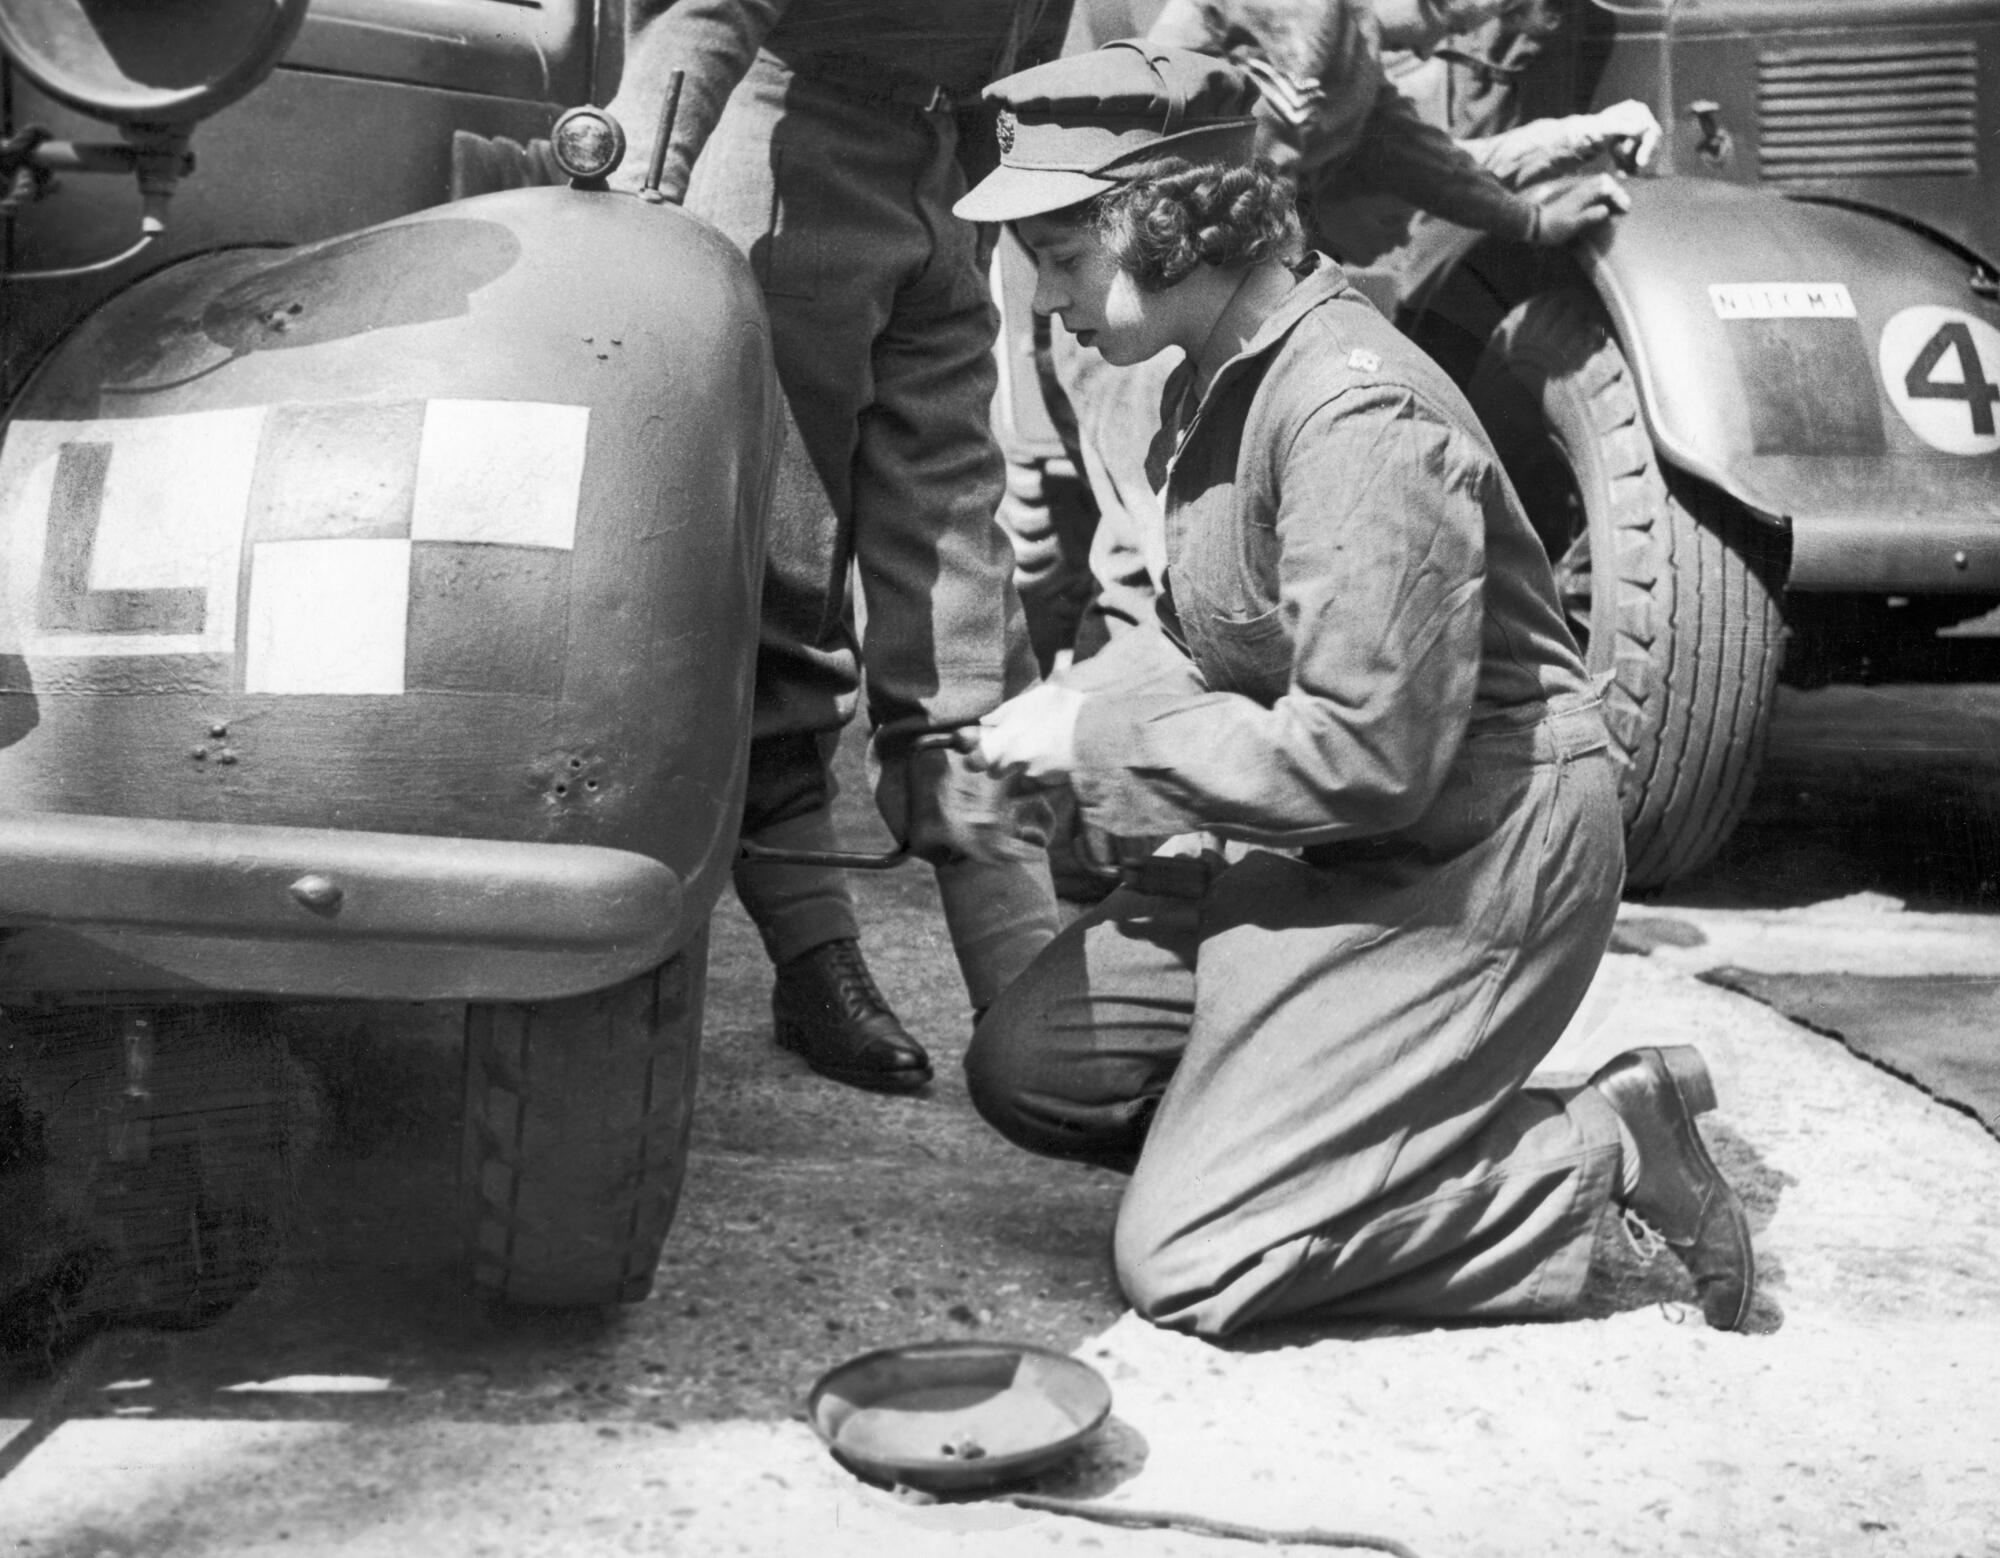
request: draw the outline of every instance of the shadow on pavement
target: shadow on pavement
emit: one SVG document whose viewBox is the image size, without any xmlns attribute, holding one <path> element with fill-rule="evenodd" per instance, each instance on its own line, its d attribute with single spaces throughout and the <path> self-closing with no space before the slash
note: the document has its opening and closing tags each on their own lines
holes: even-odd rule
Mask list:
<svg viewBox="0 0 2000 1558">
<path fill-rule="evenodd" d="M 1724 967 L 1702 975 L 1707 981 L 1764 1002 L 1795 1022 L 1833 1037 L 1899 1078 L 1979 1120 L 1989 1132 L 2000 1138 L 2000 979 L 1970 976 L 1870 977 L 1835 973 L 1781 974 Z"/>
<path fill-rule="evenodd" d="M 1644 901 L 1708 908 L 1786 908 L 1869 891 L 1896 897 L 1912 909 L 1965 912 L 2000 911 L 2000 685 L 1943 681 L 1782 691 L 1770 743 L 1745 820 L 1711 865 Z M 1979 646 L 1992 651 L 2000 677 L 2000 642 Z"/>
</svg>

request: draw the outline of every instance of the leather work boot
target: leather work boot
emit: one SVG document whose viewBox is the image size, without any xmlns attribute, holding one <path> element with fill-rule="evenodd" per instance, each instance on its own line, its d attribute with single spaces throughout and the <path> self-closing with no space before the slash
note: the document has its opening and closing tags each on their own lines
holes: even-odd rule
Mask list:
<svg viewBox="0 0 2000 1558">
<path fill-rule="evenodd" d="M 856 940 L 840 938 L 811 949 L 779 967 L 773 993 L 774 1032 L 779 1045 L 802 1055 L 812 1070 L 847 1085 L 884 1092 L 907 1092 L 924 1086 L 932 1080 L 931 1062 L 921 1045 L 908 1034 L 876 986 Z"/>
<path fill-rule="evenodd" d="M 1630 1050 L 1605 1064 L 1589 1079 L 1624 1124 L 1637 1148 L 1636 1173 L 1625 1175 L 1633 1190 L 1616 1198 L 1625 1210 L 1652 1227 L 1690 1271 L 1708 1324 L 1722 1330 L 1739 1330 L 1750 1312 L 1755 1286 L 1754 1253 L 1745 1209 L 1711 1158 L 1696 1127 L 1694 1116 L 1715 1109 L 1713 1081 L 1699 1052 L 1690 1046 Z"/>
</svg>

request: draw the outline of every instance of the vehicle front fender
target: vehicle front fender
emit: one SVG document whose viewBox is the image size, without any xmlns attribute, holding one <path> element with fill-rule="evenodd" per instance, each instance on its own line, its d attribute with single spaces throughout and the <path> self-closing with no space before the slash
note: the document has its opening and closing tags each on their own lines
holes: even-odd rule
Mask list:
<svg viewBox="0 0 2000 1558">
<path fill-rule="evenodd" d="M 41 861 L 35 903 L 0 905 L 0 924 L 104 927 L 101 896 L 62 894 L 92 870 L 158 875 L 116 848 L 115 820 L 187 824 L 173 880 L 205 883 L 265 829 L 284 868 L 319 855 L 354 874 L 353 905 L 372 866 L 349 860 L 357 834 L 431 840 L 491 842 L 496 881 L 539 881 L 532 852 L 586 849 L 657 864 L 677 884 L 674 910 L 647 931 L 600 938 L 664 957 L 657 933 L 698 928 L 729 875 L 745 777 L 765 524 L 783 416 L 761 298 L 747 262 L 720 234 L 677 209 L 604 192 L 534 187 L 483 196 L 294 250 L 220 250 L 158 271 L 94 311 L 45 361 L 10 411 L 0 462 L 0 813 L 61 814 L 82 828 L 61 869 Z M 395 941 L 402 920 L 374 935 L 313 935 L 316 988 L 365 991 L 365 943 Z M 490 944 L 475 896 L 451 890 L 427 900 L 433 942 Z M 186 935 L 225 941 L 242 927 L 204 922 L 203 891 L 187 893 Z M 546 941 L 573 937 L 563 905 L 548 897 Z M 0 872 L 15 869 L 8 841 L 26 835 L 0 827 Z M 169 914 L 143 926 L 146 936 L 173 937 Z"/>
<path fill-rule="evenodd" d="M 1653 443 L 1664 461 L 1718 488 L 1791 532 L 1790 588 L 1977 592 L 2000 588 L 2000 305 L 1971 288 L 1974 266 L 1962 253 L 1880 216 L 1707 180 L 1669 179 L 1633 185 L 1634 208 L 1577 253 L 1630 362 Z"/>
</svg>

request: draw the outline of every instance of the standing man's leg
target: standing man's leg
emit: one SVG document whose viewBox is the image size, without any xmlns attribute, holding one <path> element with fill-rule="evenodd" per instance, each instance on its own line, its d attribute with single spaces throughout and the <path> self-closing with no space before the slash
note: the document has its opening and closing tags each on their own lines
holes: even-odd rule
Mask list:
<svg viewBox="0 0 2000 1558">
<path fill-rule="evenodd" d="M 874 397 L 862 417 L 852 479 L 856 553 L 866 607 L 865 674 L 871 719 L 890 748 L 901 734 L 970 723 L 1037 680 L 1036 665 L 1012 578 L 1013 550 L 995 518 L 1004 486 L 1002 455 L 990 432 L 996 320 L 973 226 L 949 214 L 963 190 L 950 115 L 931 114 L 934 147 L 916 187 L 916 213 L 928 232 L 928 253 L 899 289 L 891 320 L 874 342 Z M 963 862 L 938 867 L 939 890 L 972 1006 L 978 1013 L 1018 976 L 1055 933 L 1058 914 L 1045 860 L 999 864 Z"/>
<path fill-rule="evenodd" d="M 868 166 L 824 155 L 824 144 L 856 110 L 761 57 L 732 98 L 695 169 L 686 203 L 744 249 L 765 293 L 779 375 L 794 415 L 776 485 L 765 578 L 756 714 L 742 836 L 771 848 L 835 849 L 829 757 L 857 702 L 859 671 L 847 595 L 852 539 L 849 475 L 858 416 L 870 393 L 868 357 L 873 334 L 886 319 L 894 281 L 845 273 L 877 253 L 859 230 L 871 214 Z M 909 1091 L 930 1081 L 930 1061 L 879 992 L 860 952 L 857 915 L 844 873 L 834 868 L 744 864 L 735 873 L 736 888 L 778 972 L 773 995 L 774 1036 L 825 1076 L 873 1090 Z M 836 121 L 825 137 L 816 132 L 820 118 Z"/>
</svg>

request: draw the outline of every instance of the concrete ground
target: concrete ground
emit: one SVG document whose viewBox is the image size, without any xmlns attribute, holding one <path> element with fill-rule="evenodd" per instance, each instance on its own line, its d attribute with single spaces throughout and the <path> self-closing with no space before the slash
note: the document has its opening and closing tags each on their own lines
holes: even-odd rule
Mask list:
<svg viewBox="0 0 2000 1558">
<path fill-rule="evenodd" d="M 287 1258 L 259 1292 L 206 1332 L 106 1334 L 50 1368 L 18 1357 L 0 1377 L 0 1412 L 27 1425 L 0 1457 L 0 1554 L 398 1553 L 1225 1553 L 1236 1545 L 1183 1533 L 1127 1532 L 985 1503 L 916 1504 L 858 1482 L 834 1465 L 800 1417 L 803 1391 L 823 1368 L 884 1342 L 971 1335 L 1040 1341 L 1074 1351 L 1106 1375 L 1115 1399 L 1109 1429 L 1044 1489 L 1269 1525 L 1355 1528 L 1398 1539 L 1420 1554 L 2000 1555 L 2000 1144 L 1976 1120 L 1763 1004 L 1703 981 L 1714 968 L 1979 976 L 1999 974 L 2000 694 L 1871 688 L 1791 697 L 1754 816 L 1717 867 L 1666 899 L 1626 905 L 1617 950 L 1549 1068 L 1573 1075 L 1631 1044 L 1696 1042 L 1710 1058 L 1722 1099 L 1709 1138 L 1752 1210 L 1766 1293 L 1751 1335 L 1706 1331 L 1672 1260 L 1645 1263 L 1607 1226 L 1584 1314 L 1558 1325 L 1292 1328 L 1225 1349 L 1152 1330 L 1122 1311 L 1105 1264 L 1116 1177 L 1014 1154 L 972 1118 L 955 1065 L 966 1032 L 960 996 L 921 870 L 864 882 L 871 948 L 884 984 L 937 1050 L 940 1081 L 919 1099 L 870 1098 L 821 1083 L 768 1043 L 760 955 L 733 907 L 721 917 L 694 1165 L 655 1296 L 612 1317 L 493 1316 L 459 1298 L 450 1281 L 451 1050 L 448 1013 L 305 1013 L 293 1030 L 318 1121 Z M 224 1387 L 293 1375 L 366 1377 L 381 1390 L 241 1393 Z"/>
</svg>

